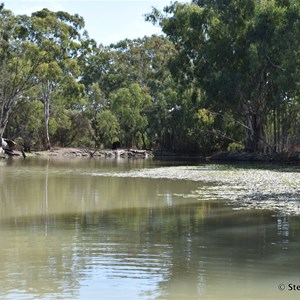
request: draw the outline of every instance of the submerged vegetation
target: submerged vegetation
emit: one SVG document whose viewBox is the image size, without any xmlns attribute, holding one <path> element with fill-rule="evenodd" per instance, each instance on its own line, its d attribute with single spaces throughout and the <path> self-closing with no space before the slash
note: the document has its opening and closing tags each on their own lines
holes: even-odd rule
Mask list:
<svg viewBox="0 0 300 300">
<path fill-rule="evenodd" d="M 300 172 L 299 168 L 288 168 L 276 165 L 266 165 L 248 166 L 244 164 L 205 164 L 197 166 L 188 166 L 164 167 L 144 169 L 110 173 L 111 172 L 98 172 L 83 174 L 83 176 L 88 175 L 103 177 L 147 178 L 181 180 L 199 182 L 199 187 L 190 193 L 174 194 L 174 196 L 196 199 L 200 201 L 206 200 L 223 200 L 237 209 L 260 209 L 277 211 L 286 215 L 300 215 L 300 205 L 299 201 L 300 193 Z"/>
<path fill-rule="evenodd" d="M 150 149 L 160 152 L 209 154 L 219 150 L 238 151 L 242 150 L 271 154 L 298 150 L 299 141 L 300 117 L 299 112 L 300 98 L 300 4 L 298 0 L 194 0 L 188 4 L 172 3 L 161 12 L 155 9 L 146 16 L 146 20 L 160 25 L 166 36 L 154 36 L 131 40 L 126 39 L 110 46 L 97 45 L 85 30 L 83 17 L 65 12 L 54 12 L 44 9 L 29 16 L 16 14 L 0 6 L 0 135 L 11 138 L 26 147 L 49 149 L 53 146 L 92 147 L 98 148 L 109 147 L 113 144 L 127 148 Z"/>
</svg>

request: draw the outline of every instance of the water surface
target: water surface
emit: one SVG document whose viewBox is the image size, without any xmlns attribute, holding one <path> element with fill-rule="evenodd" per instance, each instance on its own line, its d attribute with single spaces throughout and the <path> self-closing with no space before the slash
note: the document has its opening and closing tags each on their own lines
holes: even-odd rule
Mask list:
<svg viewBox="0 0 300 300">
<path fill-rule="evenodd" d="M 7 299 L 299 299 L 300 291 L 289 291 L 289 284 L 300 285 L 300 216 L 287 214 L 279 210 L 246 208 L 230 201 L 230 196 L 221 198 L 209 193 L 217 187 L 218 183 L 182 179 L 145 176 L 120 176 L 132 172 L 155 171 L 162 163 L 149 160 L 60 159 L 0 161 L 0 232 L 1 236 L 0 255 L 0 299 Z M 198 166 L 198 170 L 209 173 L 206 166 Z M 199 191 L 208 190 L 204 198 Z"/>
</svg>

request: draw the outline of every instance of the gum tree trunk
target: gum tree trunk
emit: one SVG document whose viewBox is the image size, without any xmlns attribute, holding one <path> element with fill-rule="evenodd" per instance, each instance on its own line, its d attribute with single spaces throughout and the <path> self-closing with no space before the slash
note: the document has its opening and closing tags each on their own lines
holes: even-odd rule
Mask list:
<svg viewBox="0 0 300 300">
<path fill-rule="evenodd" d="M 246 125 L 246 149 L 251 152 L 265 153 L 267 145 L 265 138 L 264 124 L 263 119 L 264 115 L 261 103 L 256 102 L 254 108 L 247 105 L 243 104 L 243 109 L 245 117 Z"/>
<path fill-rule="evenodd" d="M 45 99 L 44 102 L 44 112 L 45 130 L 45 137 L 46 149 L 49 150 L 50 150 L 51 146 L 50 142 L 49 129 L 49 122 L 50 110 L 50 106 L 49 99 Z"/>
<path fill-rule="evenodd" d="M 0 103 L 1 107 L 0 116 L 0 139 L 3 137 L 8 121 L 10 113 L 16 97 L 4 98 L 6 97 L 1 97 L 1 93 L 3 95 L 5 95 L 5 91 L 1 90 L 0 93 Z"/>
<path fill-rule="evenodd" d="M 51 146 L 50 140 L 49 129 L 50 106 L 50 102 L 52 95 L 54 89 L 52 83 L 48 80 L 44 80 L 46 81 L 42 82 L 42 100 L 44 107 L 44 114 L 45 134 L 45 146 L 47 150 L 50 150 Z"/>
</svg>

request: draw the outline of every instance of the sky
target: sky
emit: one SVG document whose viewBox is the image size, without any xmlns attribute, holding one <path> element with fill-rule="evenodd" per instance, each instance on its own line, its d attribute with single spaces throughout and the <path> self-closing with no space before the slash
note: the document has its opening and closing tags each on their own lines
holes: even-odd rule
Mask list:
<svg viewBox="0 0 300 300">
<path fill-rule="evenodd" d="M 25 14 L 29 15 L 33 12 L 46 8 L 53 11 L 65 11 L 71 14 L 77 13 L 85 19 L 85 29 L 88 31 L 90 38 L 95 39 L 98 44 L 108 45 L 127 38 L 131 39 L 140 38 L 154 34 L 162 34 L 161 29 L 144 20 L 144 15 L 152 11 L 152 6 L 161 10 L 172 2 L 172 0 L 86 0 L 47 0 L 49 1 L 39 0 L 32 1 L 24 0 L 0 0 L 0 2 L 4 2 L 5 8 L 13 11 L 14 14 Z M 190 3 L 191 1 L 185 0 L 181 0 L 177 2 L 185 2 Z"/>
</svg>

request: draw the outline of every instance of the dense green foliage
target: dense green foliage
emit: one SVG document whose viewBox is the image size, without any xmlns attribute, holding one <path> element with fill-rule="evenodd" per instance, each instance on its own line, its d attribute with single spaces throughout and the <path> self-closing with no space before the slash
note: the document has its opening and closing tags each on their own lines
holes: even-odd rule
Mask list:
<svg viewBox="0 0 300 300">
<path fill-rule="evenodd" d="M 155 9 L 146 16 L 146 20 L 160 25 L 166 36 L 154 36 L 131 40 L 126 39 L 110 46 L 97 45 L 84 30 L 84 21 L 79 15 L 71 15 L 65 12 L 52 12 L 46 9 L 27 16 L 17 16 L 1 7 L 0 18 L 0 135 L 16 139 L 22 144 L 49 149 L 51 145 L 93 147 L 111 147 L 112 142 L 118 142 L 124 147 L 134 147 L 181 153 L 196 153 L 205 154 L 220 150 L 234 151 L 243 149 L 266 153 L 280 152 L 298 147 L 300 115 L 299 111 L 300 45 L 300 5 L 298 0 L 195 0 L 188 4 L 173 3 L 162 12 Z"/>
<path fill-rule="evenodd" d="M 246 149 L 252 151 L 280 151 L 297 140 L 298 130 L 297 121 L 299 117 L 298 112 L 299 94 L 300 6 L 299 1 L 291 0 L 198 0 L 189 5 L 181 4 L 171 6 L 165 9 L 167 16 L 155 11 L 147 17 L 155 22 L 159 22 L 165 32 L 174 45 L 177 52 L 176 58 L 172 58 L 172 64 L 171 68 L 178 81 L 186 86 L 191 83 L 202 90 L 206 99 L 206 108 L 219 114 L 229 114 L 233 119 L 242 124 L 245 130 L 243 139 Z"/>
</svg>

